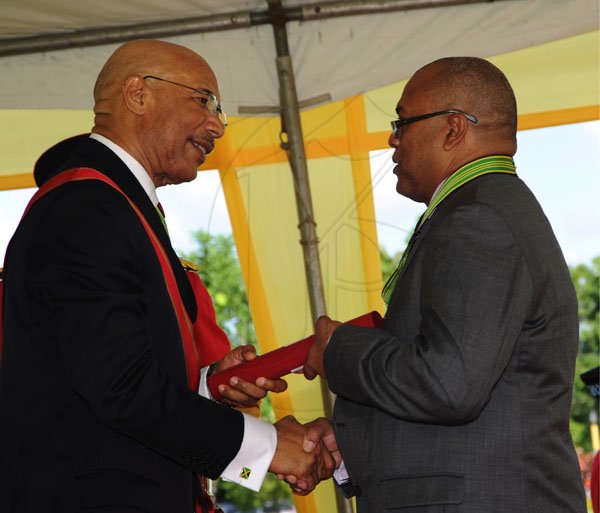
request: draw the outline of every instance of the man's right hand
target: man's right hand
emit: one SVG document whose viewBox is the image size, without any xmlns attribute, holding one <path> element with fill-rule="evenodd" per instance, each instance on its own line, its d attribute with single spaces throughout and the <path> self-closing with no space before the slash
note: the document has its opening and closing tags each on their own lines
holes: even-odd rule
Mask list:
<svg viewBox="0 0 600 513">
<path fill-rule="evenodd" d="M 291 485 L 294 492 L 299 495 L 305 495 L 311 492 L 321 480 L 330 478 L 336 466 L 336 462 L 330 452 L 324 447 L 323 443 L 319 442 L 312 452 L 308 453 L 303 449 L 304 442 L 307 429 L 292 416 L 286 416 L 274 424 L 277 431 L 277 448 L 269 470 L 279 476 L 285 476 L 286 481 Z"/>
<path fill-rule="evenodd" d="M 330 453 L 334 459 L 336 470 L 341 465 L 343 458 L 340 450 L 338 446 L 333 426 L 329 420 L 323 417 L 320 417 L 304 425 L 306 431 L 303 448 L 305 452 L 310 452 L 316 447 L 319 442 L 322 442 L 324 446 Z"/>
</svg>

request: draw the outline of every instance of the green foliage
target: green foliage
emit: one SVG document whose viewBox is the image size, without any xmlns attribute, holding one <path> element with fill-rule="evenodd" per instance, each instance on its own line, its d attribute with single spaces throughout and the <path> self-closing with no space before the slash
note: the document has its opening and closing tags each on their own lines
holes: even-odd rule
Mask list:
<svg viewBox="0 0 600 513">
<path fill-rule="evenodd" d="M 399 263 L 403 253 L 403 251 L 399 251 L 392 255 L 388 253 L 386 249 L 382 246 L 380 246 L 380 258 L 382 273 L 382 283 L 385 284 L 388 280 L 397 267 Z M 405 238 L 405 250 L 407 249 L 408 245 L 413 233 L 412 230 L 406 233 Z M 417 219 L 415 219 L 415 226 L 417 223 Z"/>
<path fill-rule="evenodd" d="M 218 323 L 226 332 L 233 347 L 248 344 L 256 345 L 256 340 L 243 281 L 233 238 L 231 235 L 212 235 L 205 231 L 199 231 L 193 234 L 198 244 L 198 249 L 192 253 L 184 255 L 185 259 L 199 266 L 199 273 L 213 301 Z"/>
<path fill-rule="evenodd" d="M 218 323 L 226 332 L 233 346 L 248 344 L 257 345 L 256 339 L 234 241 L 232 235 L 212 235 L 205 231 L 199 231 L 194 234 L 199 249 L 183 256 L 185 259 L 199 266 L 200 276 L 212 298 Z M 292 503 L 290 488 L 272 474 L 268 474 L 259 493 L 254 492 L 234 483 L 221 481 L 217 483 L 217 501 L 225 501 L 235 504 L 240 511 L 247 512 L 252 511 L 260 506 L 266 511 L 277 511 Z M 271 423 L 276 421 L 269 396 L 261 402 L 261 418 Z"/>
<path fill-rule="evenodd" d="M 571 269 L 571 274 L 577 293 L 579 305 L 580 331 L 580 347 L 579 349 L 581 353 L 594 353 L 598 354 L 599 345 L 600 315 L 600 256 L 593 259 L 591 266 L 581 264 Z"/>
<path fill-rule="evenodd" d="M 589 430 L 589 414 L 592 409 L 598 409 L 598 400 L 592 397 L 587 387 L 580 378 L 581 374 L 599 365 L 600 338 L 599 334 L 600 322 L 600 257 L 596 257 L 592 262 L 591 266 L 581 264 L 570 269 L 577 294 L 579 306 L 580 334 L 579 352 L 576 363 L 573 397 L 570 426 L 575 445 L 581 447 L 587 452 L 592 450 Z"/>
<path fill-rule="evenodd" d="M 269 473 L 267 476 L 259 493 L 252 492 L 234 483 L 221 481 L 218 488 L 217 501 L 226 501 L 235 504 L 240 511 L 245 512 L 250 512 L 262 507 L 266 513 L 270 511 L 277 512 L 291 504 L 291 495 L 287 486 L 277 479 L 277 477 Z"/>
<path fill-rule="evenodd" d="M 382 283 L 385 284 L 398 265 L 403 252 L 398 252 L 394 255 L 390 255 L 384 247 L 380 246 L 380 255 L 382 274 Z"/>
<path fill-rule="evenodd" d="M 592 451 L 589 427 L 589 415 L 591 410 L 595 408 L 598 409 L 598 400 L 592 397 L 588 387 L 584 384 L 580 378 L 581 374 L 599 365 L 598 353 L 579 353 L 576 362 L 570 425 L 570 429 L 575 446 L 583 448 L 586 453 Z"/>
</svg>

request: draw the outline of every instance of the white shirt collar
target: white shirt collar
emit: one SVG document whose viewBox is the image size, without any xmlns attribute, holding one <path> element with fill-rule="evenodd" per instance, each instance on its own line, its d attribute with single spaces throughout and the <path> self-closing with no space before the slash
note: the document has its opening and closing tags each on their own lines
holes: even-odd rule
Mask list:
<svg viewBox="0 0 600 513">
<path fill-rule="evenodd" d="M 92 133 L 89 137 L 103 144 L 115 153 L 124 163 L 136 178 L 150 199 L 155 207 L 159 201 L 156 192 L 156 188 L 150 176 L 139 162 L 121 147 L 109 139 L 97 133 Z"/>
<path fill-rule="evenodd" d="M 447 177 L 439 183 L 432 196 L 429 203 L 430 204 L 438 193 L 441 188 L 445 182 L 446 182 L 449 177 Z"/>
</svg>

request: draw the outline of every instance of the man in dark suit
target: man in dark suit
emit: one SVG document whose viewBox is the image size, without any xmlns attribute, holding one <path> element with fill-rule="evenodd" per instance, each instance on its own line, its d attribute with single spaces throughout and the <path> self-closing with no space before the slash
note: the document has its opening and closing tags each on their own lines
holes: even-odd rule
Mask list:
<svg viewBox="0 0 600 513">
<path fill-rule="evenodd" d="M 134 41 L 118 48 L 100 72 L 95 88 L 95 122 L 92 137 L 74 138 L 53 147 L 37 162 L 35 175 L 39 185 L 50 184 L 61 171 L 80 168 L 97 170 L 114 185 L 95 179 L 70 181 L 40 196 L 25 215 L 8 247 L 4 272 L 4 341 L 0 371 L 0 511 L 7 513 L 140 512 L 187 513 L 210 510 L 197 476 L 224 477 L 258 490 L 267 470 L 287 477 L 297 493 L 307 493 L 333 470 L 333 458 L 320 444 L 310 455 L 301 449 L 306 429 L 289 416 L 272 426 L 207 398 L 206 375 L 211 369 L 198 370 L 202 343 L 186 347 L 186 322 L 194 320 L 197 304 L 158 212 L 155 187 L 194 180 L 199 167 L 224 131 L 226 120 L 220 106 L 217 80 L 205 60 L 186 48 L 160 41 Z M 286 382 L 259 378 L 255 384 L 239 380 L 235 386 L 224 386 L 223 394 L 230 404 L 250 405 L 270 391 L 283 391 Z M 237 348 L 215 364 L 217 370 L 254 357 L 250 347 Z M 174 277 L 175 289 L 168 288 L 168 265 Z M 159 252 L 164 256 L 164 266 L 159 263 Z"/>
<path fill-rule="evenodd" d="M 341 325 L 325 317 L 317 320 L 317 338 L 304 369 L 308 378 L 327 377 L 330 389 L 337 394 L 334 417 L 335 432 L 360 512 L 450 513 L 584 513 L 585 500 L 569 429 L 569 416 L 578 334 L 577 300 L 566 263 L 546 217 L 531 192 L 516 175 L 512 157 L 516 151 L 516 102 L 511 86 L 498 68 L 479 58 L 445 58 L 423 67 L 409 80 L 398 103 L 390 137 L 398 192 L 427 206 L 397 271 L 383 290 L 388 305 L 384 329 L 367 329 Z"/>
</svg>

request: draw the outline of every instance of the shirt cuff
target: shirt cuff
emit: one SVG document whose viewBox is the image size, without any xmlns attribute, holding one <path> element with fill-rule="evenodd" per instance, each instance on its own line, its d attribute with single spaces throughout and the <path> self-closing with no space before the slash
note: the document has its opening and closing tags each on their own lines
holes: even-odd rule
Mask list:
<svg viewBox="0 0 600 513">
<path fill-rule="evenodd" d="M 256 492 L 260 490 L 263 482 L 276 450 L 277 442 L 277 435 L 275 427 L 244 413 L 244 433 L 241 446 L 236 456 L 225 469 L 220 477 L 227 481 L 231 481 Z"/>
<path fill-rule="evenodd" d="M 198 394 L 203 397 L 214 400 L 210 391 L 208 387 L 207 380 L 207 374 L 210 366 L 205 366 L 200 371 L 200 376 Z"/>
<path fill-rule="evenodd" d="M 341 485 L 349 481 L 350 479 L 349 475 L 345 466 L 345 462 L 343 461 L 342 461 L 339 467 L 335 470 L 334 469 L 333 477 L 337 484 Z"/>
</svg>

